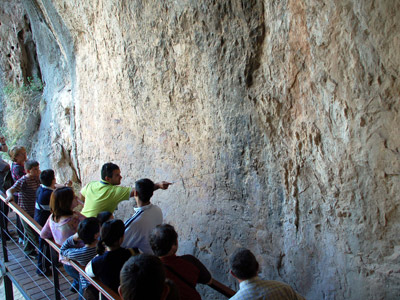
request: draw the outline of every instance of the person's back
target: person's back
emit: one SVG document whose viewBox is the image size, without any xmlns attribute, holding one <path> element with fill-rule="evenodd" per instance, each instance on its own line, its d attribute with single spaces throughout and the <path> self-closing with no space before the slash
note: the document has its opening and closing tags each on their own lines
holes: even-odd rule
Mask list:
<svg viewBox="0 0 400 300">
<path fill-rule="evenodd" d="M 155 227 L 155 228 L 150 235 L 150 244 L 155 255 L 159 256 L 165 268 L 167 278 L 171 279 L 178 287 L 180 296 L 182 300 L 199 300 L 202 298 L 196 289 L 196 283 L 209 284 L 213 281 L 210 273 L 207 269 L 196 257 L 189 255 L 177 256 L 176 252 L 178 248 L 178 236 L 173 226 L 167 224 L 163 224 Z"/>
<path fill-rule="evenodd" d="M 247 249 L 243 248 L 239 248 L 231 255 L 230 260 L 231 275 L 232 275 L 238 280 L 240 288 L 239 291 L 229 300 L 260 300 L 264 299 L 279 300 L 305 300 L 302 296 L 298 294 L 288 285 L 281 282 L 269 280 L 263 280 L 258 277 L 259 265 L 254 255 Z"/>
<path fill-rule="evenodd" d="M 163 221 L 163 217 L 161 209 L 157 206 L 150 203 L 150 200 L 153 194 L 154 188 L 154 183 L 149 179 L 141 179 L 135 182 L 135 190 L 134 195 L 138 207 L 135 210 L 135 214 L 125 222 L 125 238 L 122 247 L 127 248 L 139 248 L 142 252 L 151 254 L 153 253 L 148 240 L 149 235 L 153 229 Z"/>
<path fill-rule="evenodd" d="M 147 254 L 141 254 L 132 257 L 125 263 L 120 273 L 120 286 L 118 290 L 122 300 L 178 300 L 180 299 L 178 291 L 173 282 L 166 280 L 164 268 L 159 258 L 155 256 Z"/>
<path fill-rule="evenodd" d="M 124 237 L 124 232 L 125 228 L 124 224 L 121 220 L 115 219 L 107 221 L 101 226 L 100 235 L 100 239 L 97 246 L 97 251 L 98 255 L 86 266 L 85 270 L 88 275 L 92 277 L 96 277 L 105 284 L 117 293 L 118 293 L 118 288 L 120 284 L 119 277 L 120 272 L 125 262 L 134 254 L 138 254 L 131 250 L 120 247 Z"/>
<path fill-rule="evenodd" d="M 72 205 L 74 197 L 74 191 L 69 187 L 62 187 L 56 189 L 52 194 L 50 200 L 50 207 L 53 213 L 50 215 L 42 229 L 41 234 L 40 233 L 41 238 L 45 238 L 49 239 L 53 238 L 56 243 L 60 245 L 63 244 L 66 239 L 77 232 L 78 225 L 85 217 L 79 213 L 72 210 Z"/>
<path fill-rule="evenodd" d="M 60 249 L 60 254 L 68 259 L 77 261 L 80 264 L 84 266 L 90 262 L 96 255 L 96 248 L 98 240 L 100 225 L 98 219 L 94 217 L 89 217 L 80 222 L 77 233 L 67 239 L 63 244 Z M 90 282 L 88 281 L 80 273 L 79 278 L 79 294 L 83 296 L 86 289 L 90 286 Z M 82 241 L 85 244 L 82 248 Z M 80 299 L 83 299 L 80 295 L 79 300 Z"/>
</svg>

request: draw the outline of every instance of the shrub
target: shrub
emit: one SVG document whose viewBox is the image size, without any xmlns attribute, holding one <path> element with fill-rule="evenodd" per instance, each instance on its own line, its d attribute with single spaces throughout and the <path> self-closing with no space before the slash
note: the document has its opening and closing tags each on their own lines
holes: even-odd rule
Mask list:
<svg viewBox="0 0 400 300">
<path fill-rule="evenodd" d="M 40 104 L 42 97 L 43 85 L 40 79 L 37 78 L 33 79 L 28 77 L 28 83 L 21 86 L 17 86 L 10 84 L 5 87 L 3 91 L 3 126 L 1 129 L 2 134 L 6 137 L 9 147 L 18 144 L 22 145 L 29 149 L 32 143 L 32 138 L 37 129 L 40 119 Z"/>
</svg>

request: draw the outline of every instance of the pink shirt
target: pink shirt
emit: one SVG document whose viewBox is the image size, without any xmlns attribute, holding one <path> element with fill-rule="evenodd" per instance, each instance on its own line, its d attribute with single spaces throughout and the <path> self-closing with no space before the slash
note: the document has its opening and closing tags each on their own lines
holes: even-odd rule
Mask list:
<svg viewBox="0 0 400 300">
<path fill-rule="evenodd" d="M 41 232 L 40 237 L 49 239 L 53 238 L 57 244 L 62 245 L 66 239 L 76 233 L 79 223 L 86 217 L 78 212 L 74 212 L 73 215 L 65 219 L 60 222 L 55 222 L 53 219 L 53 215 L 51 214 L 43 227 Z"/>
</svg>

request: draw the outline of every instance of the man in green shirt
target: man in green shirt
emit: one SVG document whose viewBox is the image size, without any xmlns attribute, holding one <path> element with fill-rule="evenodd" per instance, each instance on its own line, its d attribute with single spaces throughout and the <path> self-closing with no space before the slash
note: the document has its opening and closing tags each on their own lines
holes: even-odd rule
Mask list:
<svg viewBox="0 0 400 300">
<path fill-rule="evenodd" d="M 135 190 L 134 188 L 119 186 L 122 178 L 120 170 L 116 164 L 110 163 L 103 164 L 101 171 L 101 181 L 94 181 L 87 184 L 81 191 L 81 200 L 85 203 L 81 213 L 87 217 L 97 217 L 98 213 L 104 211 L 114 212 L 120 202 L 125 200 L 129 200 L 129 198 L 134 196 Z M 161 189 L 167 189 L 171 183 L 164 181 L 154 184 L 154 190 Z"/>
</svg>

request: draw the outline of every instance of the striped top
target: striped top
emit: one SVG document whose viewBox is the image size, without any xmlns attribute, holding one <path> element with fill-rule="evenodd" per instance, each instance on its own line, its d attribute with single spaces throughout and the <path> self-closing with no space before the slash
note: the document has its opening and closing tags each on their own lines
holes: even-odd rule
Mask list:
<svg viewBox="0 0 400 300">
<path fill-rule="evenodd" d="M 15 191 L 19 193 L 18 198 L 18 205 L 23 209 L 33 218 L 34 216 L 36 197 L 36 192 L 40 185 L 40 181 L 38 177 L 34 177 L 25 175 L 19 179 L 14 183 L 13 187 Z"/>
<path fill-rule="evenodd" d="M 86 246 L 79 248 L 80 243 L 73 240 L 73 235 L 64 242 L 60 249 L 60 254 L 65 257 L 72 260 L 76 261 L 84 267 L 96 256 L 96 247 L 88 247 Z M 87 287 L 90 283 L 80 274 L 80 281 L 83 289 Z"/>
</svg>

